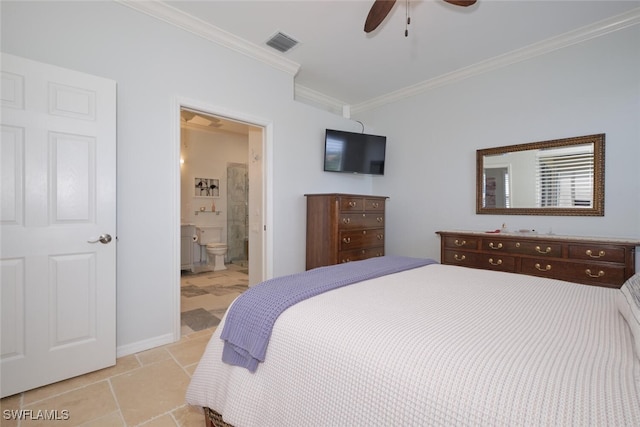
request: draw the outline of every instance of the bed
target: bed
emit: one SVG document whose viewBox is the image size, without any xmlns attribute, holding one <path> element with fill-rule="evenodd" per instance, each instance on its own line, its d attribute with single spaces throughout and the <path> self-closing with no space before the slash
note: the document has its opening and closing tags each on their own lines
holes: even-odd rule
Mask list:
<svg viewBox="0 0 640 427">
<path fill-rule="evenodd" d="M 492 425 L 565 425 L 640 426 L 640 350 L 639 330 L 629 322 L 637 307 L 622 313 L 619 308 L 634 302 L 626 283 L 621 290 L 565 282 L 530 276 L 445 265 L 435 263 L 345 285 L 304 300 L 285 310 L 275 321 L 264 359 L 254 371 L 222 362 L 224 342 L 220 338 L 233 305 L 213 335 L 189 384 L 186 399 L 189 404 L 204 408 L 213 425 L 253 426 Z M 633 279 L 640 292 L 640 276 Z"/>
</svg>

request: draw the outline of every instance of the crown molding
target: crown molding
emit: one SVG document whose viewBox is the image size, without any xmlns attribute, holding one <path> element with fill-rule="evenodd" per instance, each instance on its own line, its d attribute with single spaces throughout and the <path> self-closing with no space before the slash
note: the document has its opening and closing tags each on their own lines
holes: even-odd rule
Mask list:
<svg viewBox="0 0 640 427">
<path fill-rule="evenodd" d="M 490 71 L 520 62 L 573 45 L 587 41 L 640 23 L 640 7 L 627 12 L 552 38 L 507 53 L 443 75 L 386 94 L 357 104 L 349 105 L 340 100 L 304 86 L 295 83 L 295 99 L 337 114 L 344 115 L 345 107 L 352 114 L 356 114 L 423 93 L 432 89 L 453 83 Z M 140 1 L 136 0 L 113 0 L 116 2 L 175 26 L 264 63 L 295 77 L 300 69 L 300 64 L 280 56 L 208 23 L 183 12 L 159 0 Z"/>
<path fill-rule="evenodd" d="M 337 114 L 343 114 L 344 107 L 347 105 L 344 101 L 331 97 L 323 93 L 296 83 L 294 86 L 294 99 L 298 101 L 306 103 Z"/>
<path fill-rule="evenodd" d="M 262 62 L 293 76 L 297 74 L 300 68 L 300 64 L 280 56 L 208 23 L 181 11 L 159 0 L 142 1 L 134 0 L 113 0 L 116 2 L 192 33 L 203 38 Z"/>
<path fill-rule="evenodd" d="M 356 114 L 423 93 L 429 90 L 463 80 L 490 71 L 523 61 L 576 44 L 584 42 L 640 23 L 640 8 L 635 8 L 625 13 L 578 29 L 507 53 L 437 77 L 351 106 L 351 114 Z"/>
</svg>

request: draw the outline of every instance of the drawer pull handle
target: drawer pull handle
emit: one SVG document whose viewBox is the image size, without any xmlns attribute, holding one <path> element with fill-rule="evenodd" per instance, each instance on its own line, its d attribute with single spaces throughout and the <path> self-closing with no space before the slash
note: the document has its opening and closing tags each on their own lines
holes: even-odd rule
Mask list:
<svg viewBox="0 0 640 427">
<path fill-rule="evenodd" d="M 345 258 L 347 259 L 342 259 L 342 261 L 340 262 L 345 263 L 350 262 L 350 258 Z"/>
<path fill-rule="evenodd" d="M 382 217 L 378 217 L 376 218 L 377 222 L 381 223 L 383 222 L 383 218 Z"/>
<path fill-rule="evenodd" d="M 357 206 L 357 202 L 353 201 L 349 201 L 348 203 L 349 207 L 354 208 Z"/>
<path fill-rule="evenodd" d="M 343 221 L 342 219 L 343 224 L 349 224 L 350 222 L 350 218 L 343 218 Z"/>
<path fill-rule="evenodd" d="M 496 266 L 497 266 L 501 265 L 503 261 L 500 259 L 498 259 L 495 263 L 492 257 L 491 259 L 490 257 L 489 262 L 490 264 Z"/>
<path fill-rule="evenodd" d="M 587 250 L 586 253 L 586 255 L 592 258 L 600 258 L 604 256 L 605 255 L 605 251 L 604 250 L 600 250 L 598 253 L 598 255 L 594 255 L 592 251 L 591 250 Z"/>
<path fill-rule="evenodd" d="M 457 238 L 454 242 L 455 245 L 460 247 L 461 246 L 467 245 L 466 244 L 466 240 L 459 241 Z"/>
<path fill-rule="evenodd" d="M 550 271 L 552 267 L 548 263 L 543 269 L 539 263 L 536 263 L 535 266 L 536 269 L 540 271 Z"/>
<path fill-rule="evenodd" d="M 604 276 L 605 274 L 606 273 L 602 270 L 601 270 L 596 274 L 592 274 L 591 270 L 590 269 L 586 269 L 585 271 L 586 275 L 592 278 L 599 278 Z"/>
<path fill-rule="evenodd" d="M 494 246 L 493 242 L 490 242 L 489 245 L 490 248 L 496 250 L 501 249 L 503 247 L 502 243 L 498 243 L 497 246 Z"/>
<path fill-rule="evenodd" d="M 384 235 L 382 234 L 377 234 L 377 236 L 376 236 L 378 240 L 382 240 L 384 237 Z"/>
<path fill-rule="evenodd" d="M 346 237 L 342 239 L 343 242 L 347 244 L 349 244 L 351 242 L 351 238 L 350 237 Z"/>
<path fill-rule="evenodd" d="M 551 252 L 551 247 L 545 247 L 547 248 L 543 251 L 540 246 L 536 246 L 535 249 L 538 253 L 545 254 L 547 254 Z"/>
<path fill-rule="evenodd" d="M 379 207 L 379 203 L 377 202 L 373 202 L 372 205 L 374 208 L 378 208 Z"/>
<path fill-rule="evenodd" d="M 459 256 L 458 254 L 454 254 L 454 259 L 457 261 L 463 261 L 467 258 L 466 257 L 465 255 Z"/>
</svg>

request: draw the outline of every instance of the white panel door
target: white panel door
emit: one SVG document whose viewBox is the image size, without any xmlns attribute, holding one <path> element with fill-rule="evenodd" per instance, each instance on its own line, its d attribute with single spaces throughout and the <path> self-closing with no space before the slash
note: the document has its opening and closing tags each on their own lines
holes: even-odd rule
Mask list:
<svg viewBox="0 0 640 427">
<path fill-rule="evenodd" d="M 1 238 L 0 347 L 1 393 L 3 397 L 99 369 L 115 364 L 115 324 L 116 198 L 116 82 L 2 53 L 1 120 Z"/>
</svg>

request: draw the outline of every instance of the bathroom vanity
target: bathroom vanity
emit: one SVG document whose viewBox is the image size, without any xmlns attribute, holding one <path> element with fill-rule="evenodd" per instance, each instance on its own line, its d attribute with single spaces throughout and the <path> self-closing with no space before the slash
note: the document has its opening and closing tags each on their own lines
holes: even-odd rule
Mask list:
<svg viewBox="0 0 640 427">
<path fill-rule="evenodd" d="M 188 270 L 194 273 L 194 247 L 195 237 L 196 233 L 195 226 L 191 224 L 182 224 L 181 227 L 181 270 Z"/>
</svg>

